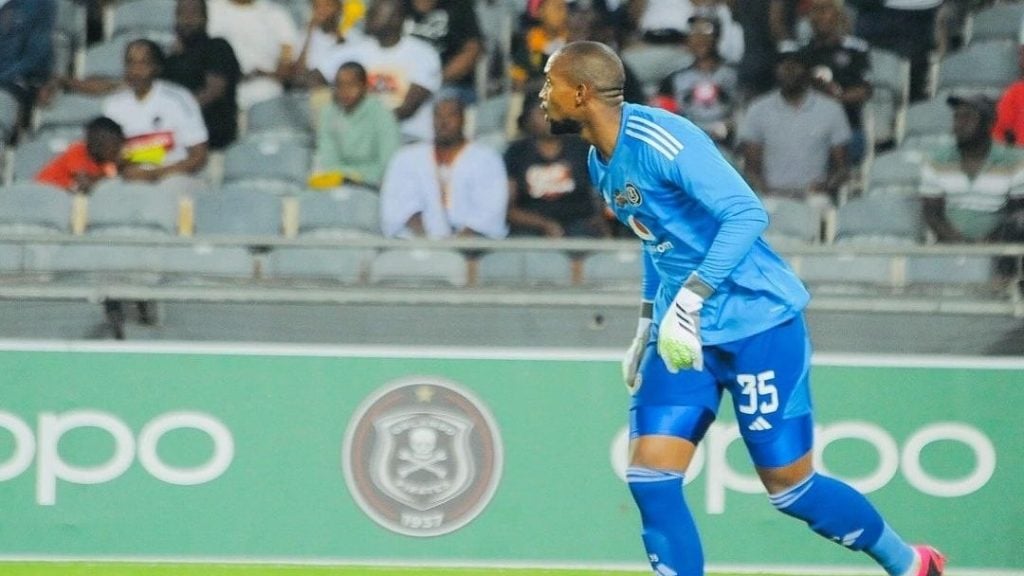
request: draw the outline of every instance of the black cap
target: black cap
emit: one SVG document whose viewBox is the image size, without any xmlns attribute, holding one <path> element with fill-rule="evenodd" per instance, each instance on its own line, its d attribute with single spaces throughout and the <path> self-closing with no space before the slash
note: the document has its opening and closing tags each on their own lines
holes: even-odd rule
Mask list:
<svg viewBox="0 0 1024 576">
<path fill-rule="evenodd" d="M 983 121 L 991 122 L 994 121 L 996 113 L 996 104 L 991 98 L 984 94 L 977 93 L 975 94 L 955 94 L 947 97 L 947 104 L 953 108 L 963 105 L 971 107 L 978 112 Z"/>
<path fill-rule="evenodd" d="M 789 60 L 793 60 L 801 63 L 805 63 L 800 45 L 796 42 L 791 40 L 784 40 L 777 43 L 776 59 L 776 63 L 780 63 Z"/>
</svg>

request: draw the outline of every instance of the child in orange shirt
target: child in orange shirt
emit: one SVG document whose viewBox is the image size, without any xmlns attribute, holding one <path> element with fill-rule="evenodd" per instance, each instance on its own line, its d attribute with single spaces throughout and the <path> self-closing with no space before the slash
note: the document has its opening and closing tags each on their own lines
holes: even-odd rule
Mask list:
<svg viewBox="0 0 1024 576">
<path fill-rule="evenodd" d="M 49 162 L 36 176 L 35 181 L 61 187 L 72 193 L 88 193 L 96 182 L 104 178 L 116 176 L 118 163 L 121 159 L 125 138 L 121 127 L 108 117 L 100 116 L 90 121 L 85 128 L 85 140 L 73 143 L 61 154 Z"/>
</svg>

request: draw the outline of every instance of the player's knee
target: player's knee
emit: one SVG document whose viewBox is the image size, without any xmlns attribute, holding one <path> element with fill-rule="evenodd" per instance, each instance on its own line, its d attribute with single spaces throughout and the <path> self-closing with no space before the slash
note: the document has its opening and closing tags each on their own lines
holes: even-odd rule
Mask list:
<svg viewBox="0 0 1024 576">
<path fill-rule="evenodd" d="M 659 470 L 669 470 L 681 473 L 687 469 L 696 449 L 693 443 L 685 439 L 669 436 L 641 436 L 633 440 L 631 450 L 630 467 Z"/>
</svg>

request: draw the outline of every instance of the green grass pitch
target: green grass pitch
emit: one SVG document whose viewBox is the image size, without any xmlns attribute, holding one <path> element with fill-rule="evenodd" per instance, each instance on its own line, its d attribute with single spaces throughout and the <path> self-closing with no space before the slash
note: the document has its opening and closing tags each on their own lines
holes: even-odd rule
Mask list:
<svg viewBox="0 0 1024 576">
<path fill-rule="evenodd" d="M 77 562 L 73 563 L 0 563 L 0 575 L 5 576 L 637 576 L 646 572 L 567 569 L 433 568 L 346 567 L 243 565 L 93 563 Z M 718 573 L 712 576 L 740 576 L 731 574 Z"/>
</svg>

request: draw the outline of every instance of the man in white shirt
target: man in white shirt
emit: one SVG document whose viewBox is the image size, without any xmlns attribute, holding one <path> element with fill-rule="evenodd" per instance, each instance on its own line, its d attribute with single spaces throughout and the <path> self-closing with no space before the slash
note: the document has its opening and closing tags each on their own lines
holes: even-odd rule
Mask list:
<svg viewBox="0 0 1024 576">
<path fill-rule="evenodd" d="M 403 33 L 406 10 L 402 0 L 378 0 L 369 8 L 366 18 L 367 40 L 355 46 L 340 46 L 316 65 L 323 79 L 334 78 L 343 62 L 354 61 L 362 64 L 369 74 L 370 92 L 378 95 L 391 107 L 400 123 L 403 139 L 409 142 L 431 139 L 433 133 L 431 115 L 432 100 L 441 86 L 442 72 L 440 57 L 429 43 Z"/>
<path fill-rule="evenodd" d="M 280 95 L 283 91 L 283 82 L 290 76 L 299 36 L 294 20 L 286 9 L 268 0 L 210 0 L 208 32 L 211 37 L 221 37 L 227 40 L 232 47 L 241 67 L 244 78 L 238 87 L 238 106 L 244 110 L 256 103 Z"/>
<path fill-rule="evenodd" d="M 462 103 L 456 97 L 437 102 L 433 115 L 435 130 L 434 141 L 406 145 L 395 154 L 390 162 L 381 187 L 381 228 L 384 236 L 402 238 L 445 238 L 455 236 L 482 236 L 490 238 L 504 238 L 507 234 L 506 220 L 508 200 L 508 189 L 505 165 L 501 156 L 485 145 L 467 141 L 464 135 L 464 111 Z"/>
<path fill-rule="evenodd" d="M 138 39 L 129 43 L 125 50 L 124 78 L 126 87 L 107 97 L 103 104 L 103 114 L 121 125 L 126 138 L 125 151 L 126 165 L 121 173 L 123 179 L 156 182 L 172 175 L 194 175 L 204 168 L 208 153 L 208 135 L 199 104 L 188 90 L 175 84 L 157 79 L 162 67 L 164 56 L 159 46 L 150 40 Z"/>
</svg>

